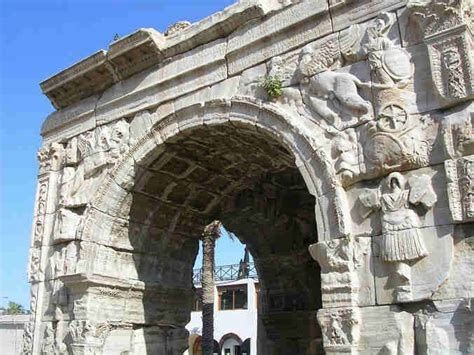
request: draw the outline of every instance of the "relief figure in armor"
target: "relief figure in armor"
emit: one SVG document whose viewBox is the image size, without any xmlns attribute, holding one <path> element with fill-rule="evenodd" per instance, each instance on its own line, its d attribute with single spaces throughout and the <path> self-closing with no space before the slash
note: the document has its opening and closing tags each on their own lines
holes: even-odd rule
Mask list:
<svg viewBox="0 0 474 355">
<path fill-rule="evenodd" d="M 414 207 L 421 204 L 424 208 L 431 208 L 436 201 L 436 196 L 431 186 L 430 179 L 427 175 L 413 176 L 408 183 L 404 176 L 397 172 L 393 172 L 383 181 L 381 189 L 369 191 L 361 195 L 360 200 L 363 205 L 370 209 L 367 215 L 377 208 L 381 211 L 382 233 L 380 247 L 380 256 L 382 261 L 392 264 L 395 270 L 393 280 L 395 297 L 399 300 L 411 300 L 411 267 L 418 261 L 427 256 L 429 252 L 423 240 L 421 230 L 422 224 L 419 216 Z"/>
</svg>

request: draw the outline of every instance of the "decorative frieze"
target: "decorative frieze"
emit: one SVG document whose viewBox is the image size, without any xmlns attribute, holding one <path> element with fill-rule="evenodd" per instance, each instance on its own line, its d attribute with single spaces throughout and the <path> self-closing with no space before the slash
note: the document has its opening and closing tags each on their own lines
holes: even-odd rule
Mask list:
<svg viewBox="0 0 474 355">
<path fill-rule="evenodd" d="M 324 242 L 319 242 L 308 247 L 311 255 L 319 264 L 321 268 L 321 290 L 323 306 L 328 308 L 335 307 L 362 306 L 375 304 L 375 292 L 372 272 L 371 251 L 371 238 L 342 238 Z"/>
<path fill-rule="evenodd" d="M 465 222 L 474 221 L 474 156 L 473 155 L 451 160 L 445 160 L 445 166 L 446 176 L 448 180 L 447 185 L 449 204 L 452 217 L 455 222 Z"/>
<path fill-rule="evenodd" d="M 35 323 L 34 320 L 34 316 L 31 316 L 32 319 L 26 323 L 23 329 L 22 346 L 21 354 L 24 355 L 31 355 L 33 351 L 33 339 L 34 327 Z"/>
<path fill-rule="evenodd" d="M 460 101 L 464 101 L 472 98 L 474 94 L 473 55 L 472 21 L 471 17 L 473 8 L 471 0 L 443 0 L 439 1 L 431 0 L 409 0 L 408 8 L 416 19 L 424 35 L 424 41 L 428 49 L 432 79 L 442 104 L 449 105 Z"/>
<path fill-rule="evenodd" d="M 35 220 L 33 226 L 33 231 L 32 246 L 36 247 L 40 247 L 43 242 L 44 229 L 46 220 L 46 208 L 48 195 L 49 185 L 49 178 L 40 181 L 39 184 L 35 209 L 36 215 Z"/>
<path fill-rule="evenodd" d="M 106 339 L 112 329 L 111 325 L 108 323 L 99 323 L 87 320 L 72 320 L 69 325 L 69 333 L 72 339 L 71 349 L 74 355 L 100 353 Z"/>
<path fill-rule="evenodd" d="M 334 354 L 347 353 L 352 354 L 357 347 L 360 336 L 360 324 L 361 320 L 360 316 L 360 312 L 358 308 L 339 308 L 341 309 L 327 310 L 321 310 L 318 314 L 318 321 L 322 329 L 323 340 L 325 352 L 328 354 Z"/>
<path fill-rule="evenodd" d="M 39 175 L 42 175 L 48 172 L 53 171 L 57 171 L 61 169 L 64 163 L 64 146 L 59 143 L 53 143 L 48 146 L 43 147 L 38 151 L 37 156 L 39 163 Z"/>
<path fill-rule="evenodd" d="M 188 347 L 186 330 L 192 298 L 191 271 L 197 240 L 192 238 L 201 223 L 215 213 L 221 213 L 255 253 L 256 261 L 272 257 L 272 267 L 259 265 L 264 306 L 267 337 L 279 338 L 272 352 L 313 353 L 322 337 L 327 354 L 414 354 L 413 308 L 442 297 L 463 297 L 470 292 L 453 273 L 469 270 L 473 243 L 454 233 L 448 209 L 457 223 L 474 222 L 474 149 L 472 108 L 467 102 L 445 112 L 441 108 L 472 99 L 472 44 L 468 0 L 409 0 L 409 8 L 398 11 L 418 21 L 427 46 L 401 40 L 397 12 L 407 1 L 385 0 L 273 1 L 244 1 L 192 26 L 187 23 L 174 24 L 164 36 L 153 30 L 141 30 L 113 42 L 108 53 L 102 51 L 42 84 L 59 111 L 44 125 L 45 145 L 39 152 L 39 181 L 29 267 L 32 319 L 25 329 L 24 353 L 79 354 L 105 353 L 104 344 L 129 334 L 122 352 L 182 353 Z M 282 95 L 269 100 L 261 84 L 265 77 L 276 78 Z M 255 240 L 253 218 L 262 218 L 262 236 Z M 436 101 L 427 81 L 432 81 L 441 103 Z M 309 259 L 305 243 L 312 243 L 308 250 L 321 268 Z M 446 324 L 426 322 L 444 330 Z M 432 350 L 435 331 L 429 331 Z M 444 336 L 452 344 L 453 334 Z"/>
</svg>

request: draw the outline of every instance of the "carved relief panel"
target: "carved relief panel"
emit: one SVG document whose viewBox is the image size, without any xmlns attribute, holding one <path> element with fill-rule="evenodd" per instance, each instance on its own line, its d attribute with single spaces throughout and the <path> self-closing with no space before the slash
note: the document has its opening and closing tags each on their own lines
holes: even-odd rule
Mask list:
<svg viewBox="0 0 474 355">
<path fill-rule="evenodd" d="M 358 308 L 338 308 L 340 309 L 326 310 L 318 312 L 318 321 L 322 329 L 323 340 L 326 353 L 333 354 L 346 353 L 350 353 L 357 348 L 360 335 L 360 312 Z"/>
<path fill-rule="evenodd" d="M 362 237 L 360 238 L 350 238 L 338 239 L 327 242 L 319 242 L 309 246 L 309 251 L 311 255 L 319 264 L 321 268 L 321 288 L 323 307 L 330 307 L 364 306 L 375 304 L 375 289 L 372 270 L 371 238 Z"/>
<path fill-rule="evenodd" d="M 109 125 L 101 126 L 92 131 L 89 131 L 71 139 L 68 143 L 65 152 L 65 166 L 62 176 L 62 184 L 60 190 L 61 195 L 54 228 L 54 243 L 75 239 L 86 205 L 91 201 L 105 174 L 115 163 L 119 157 L 128 150 L 130 134 L 129 123 L 123 119 Z"/>
<path fill-rule="evenodd" d="M 300 96 L 290 92 L 299 83 L 302 100 L 301 105 L 295 104 L 293 111 L 314 122 L 325 131 L 325 144 L 330 148 L 328 153 L 334 161 L 336 172 L 343 186 L 348 186 L 362 179 L 369 179 L 388 172 L 428 166 L 437 132 L 437 127 L 430 115 L 417 113 L 414 86 L 414 66 L 411 55 L 400 43 L 395 14 L 383 12 L 376 18 L 363 24 L 356 24 L 336 35 L 331 35 L 305 46 L 298 54 L 273 58 L 268 64 L 268 74 L 281 78 L 283 87 L 283 99 L 279 100 L 284 104 L 293 97 Z"/>
<path fill-rule="evenodd" d="M 66 207 L 76 207 L 85 205 L 89 202 L 101 181 L 103 176 L 104 171 L 111 167 L 121 154 L 128 150 L 129 136 L 129 125 L 124 119 L 110 125 L 98 127 L 96 130 L 84 133 L 79 136 L 74 138 L 68 143 L 66 155 L 67 157 L 66 161 L 67 165 L 77 165 L 76 169 L 69 169 L 65 176 L 65 180 L 61 191 L 62 199 L 62 205 Z"/>
<path fill-rule="evenodd" d="M 424 41 L 428 49 L 432 79 L 442 104 L 447 105 L 472 98 L 474 93 L 473 59 L 472 16 L 473 8 L 472 1 L 466 0 L 443 0 L 439 1 L 429 0 L 409 0 L 408 7 L 412 16 L 418 22 L 424 37 Z"/>
<path fill-rule="evenodd" d="M 432 208 L 438 199 L 431 185 L 430 178 L 426 175 L 413 175 L 409 181 L 399 173 L 395 172 L 385 178 L 380 189 L 376 190 L 368 190 L 359 197 L 361 204 L 367 208 L 366 216 L 376 209 L 380 209 L 380 215 L 382 222 L 382 233 L 380 247 L 381 259 L 385 262 L 394 265 L 395 272 L 394 276 L 397 280 L 393 282 L 394 288 L 394 294 L 397 300 L 402 301 L 411 300 L 411 266 L 429 254 L 420 230 L 422 226 L 419 214 L 412 208 L 416 205 L 421 205 L 426 209 Z"/>
<path fill-rule="evenodd" d="M 465 222 L 474 221 L 474 155 L 466 156 L 458 159 L 445 161 L 445 169 L 448 181 L 447 188 L 450 208 L 453 220 L 456 222 Z"/>
</svg>

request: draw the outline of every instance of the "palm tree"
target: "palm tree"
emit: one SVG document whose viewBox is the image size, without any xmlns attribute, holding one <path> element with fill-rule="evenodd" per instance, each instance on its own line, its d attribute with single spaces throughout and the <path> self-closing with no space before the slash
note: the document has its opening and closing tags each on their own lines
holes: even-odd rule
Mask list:
<svg viewBox="0 0 474 355">
<path fill-rule="evenodd" d="M 202 355 L 213 355 L 214 345 L 214 264 L 215 244 L 217 239 L 221 236 L 221 222 L 216 220 L 209 224 L 205 227 L 202 236 L 203 253 L 202 296 L 202 321 L 203 325 L 202 330 Z"/>
<path fill-rule="evenodd" d="M 8 307 L 6 311 L 6 314 L 11 315 L 23 314 L 25 313 L 25 309 L 24 311 L 23 306 L 17 303 L 10 301 L 8 305 Z"/>
</svg>

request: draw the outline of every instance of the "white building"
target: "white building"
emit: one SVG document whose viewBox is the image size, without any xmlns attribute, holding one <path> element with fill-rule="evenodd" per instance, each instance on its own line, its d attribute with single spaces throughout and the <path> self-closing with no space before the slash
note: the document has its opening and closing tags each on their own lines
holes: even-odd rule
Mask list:
<svg viewBox="0 0 474 355">
<path fill-rule="evenodd" d="M 29 315 L 19 314 L 21 315 L 0 315 L 0 354 L 10 355 L 19 354 L 21 353 L 22 345 L 23 327 L 30 317 Z"/>
<path fill-rule="evenodd" d="M 214 326 L 215 354 L 224 355 L 257 355 L 257 350 L 258 298 L 259 286 L 257 278 L 236 279 L 238 273 L 232 272 L 232 268 L 239 270 L 233 265 L 216 268 L 216 285 L 214 295 Z M 191 316 L 191 320 L 186 327 L 190 333 L 189 340 L 189 348 L 185 355 L 201 355 L 202 316 L 200 299 L 201 286 L 198 282 L 201 276 L 195 274 L 196 300 Z"/>
</svg>

